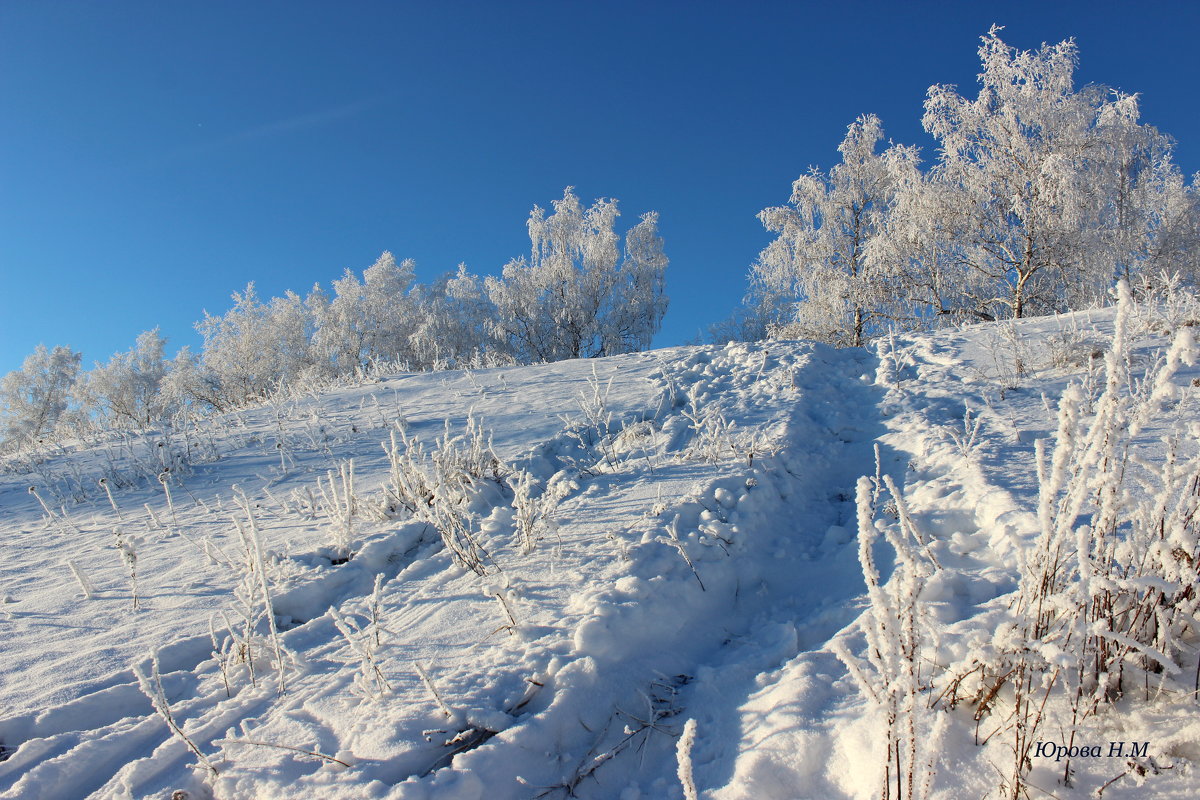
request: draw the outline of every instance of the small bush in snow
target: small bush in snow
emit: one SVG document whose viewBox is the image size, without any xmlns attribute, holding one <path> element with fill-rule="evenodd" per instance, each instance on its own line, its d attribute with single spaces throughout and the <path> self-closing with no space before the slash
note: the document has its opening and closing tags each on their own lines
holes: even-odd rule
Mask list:
<svg viewBox="0 0 1200 800">
<path fill-rule="evenodd" d="M 688 391 L 688 405 L 680 412 L 689 422 L 694 433 L 693 441 L 687 452 L 688 456 L 712 463 L 716 463 L 726 457 L 735 457 L 738 451 L 735 439 L 736 422 L 730 421 L 719 408 L 702 402 L 695 391 Z"/>
<path fill-rule="evenodd" d="M 240 574 L 238 584 L 234 587 L 233 620 L 225 619 L 230 639 L 229 653 L 234 660 L 244 665 L 252 684 L 257 685 L 256 657 L 269 652 L 275 663 L 278 690 L 281 695 L 286 690 L 285 671 L 287 664 L 284 650 L 278 631 L 261 539 L 253 508 L 243 496 L 237 501 L 246 519 L 245 523 L 235 518 L 234 522 L 241 545 L 241 553 L 235 564 Z M 222 653 L 226 646 L 214 644 L 214 649 Z"/>
<path fill-rule="evenodd" d="M 385 490 L 385 504 L 394 511 L 404 510 L 437 531 L 454 561 L 481 576 L 487 574 L 491 559 L 479 540 L 479 515 L 471 509 L 472 502 L 485 482 L 499 483 L 508 470 L 492 450 L 490 435 L 485 434 L 478 420 L 471 416 L 464 434 L 452 435 L 448 419 L 443 436 L 435 450 L 427 452 L 421 442 L 401 431 L 392 433 L 390 443 L 384 446 L 390 460 L 389 482 Z"/>
<path fill-rule="evenodd" d="M 1164 271 L 1156 276 L 1142 275 L 1135 289 L 1140 301 L 1134 308 L 1133 322 L 1138 330 L 1173 334 L 1182 327 L 1193 327 L 1200 324 L 1200 297 L 1192 287 L 1187 286 L 1179 274 Z"/>
<path fill-rule="evenodd" d="M 151 651 L 150 656 L 150 672 L 148 676 L 139 664 L 134 666 L 134 673 L 137 679 L 139 688 L 151 702 L 154 709 L 164 720 L 173 734 L 181 740 L 196 757 L 201 767 L 212 776 L 218 776 L 218 771 L 213 763 L 184 731 L 175 718 L 164 692 L 160 676 L 157 652 Z"/>
<path fill-rule="evenodd" d="M 962 426 L 946 426 L 946 431 L 961 456 L 970 459 L 975 455 L 979 443 L 978 436 L 981 429 L 982 421 L 978 413 L 972 414 L 970 407 L 965 407 Z"/>
<path fill-rule="evenodd" d="M 1200 525 L 1197 521 L 1200 458 L 1192 441 L 1192 456 L 1181 463 L 1179 433 L 1164 440 L 1167 461 L 1161 470 L 1139 461 L 1136 440 L 1150 422 L 1161 417 L 1180 398 L 1174 379 L 1182 364 L 1195 364 L 1197 352 L 1189 329 L 1183 328 L 1153 373 L 1140 383 L 1130 372 L 1130 335 L 1135 309 L 1128 285 L 1121 283 L 1113 344 L 1105 358 L 1105 384 L 1089 419 L 1084 411 L 1084 399 L 1078 387 L 1069 388 L 1061 400 L 1055 447 L 1048 459 L 1045 446 L 1038 447 L 1040 536 L 1023 566 L 1019 605 L 1030 656 L 1018 659 L 1018 677 L 1025 670 L 1059 677 L 1068 697 L 1067 745 L 1073 745 L 1078 727 L 1129 691 L 1133 674 L 1158 675 L 1158 685 L 1181 672 L 1176 656 L 1184 651 L 1183 638 L 1198 642 L 1196 582 L 1200 576 Z M 1068 761 L 1062 780 L 1069 784 L 1073 773 Z M 1030 747 L 1017 733 L 1019 750 Z M 1065 664 L 1060 654 L 1074 654 Z"/>
<path fill-rule="evenodd" d="M 391 692 L 392 688 L 381 667 L 379 651 L 382 645 L 383 628 L 380 621 L 382 601 L 383 574 L 376 574 L 374 587 L 369 603 L 369 622 L 364 626 L 331 606 L 328 611 L 337 629 L 358 661 L 360 669 L 354 680 L 356 688 L 366 698 L 378 698 Z"/>
<path fill-rule="evenodd" d="M 127 536 L 119 529 L 114 529 L 114 546 L 120 554 L 123 563 L 128 574 L 133 610 L 139 610 L 140 602 L 138 588 L 138 574 L 137 569 L 138 557 L 137 548 L 138 540 L 134 537 Z"/>
<path fill-rule="evenodd" d="M 897 509 L 896 521 L 887 523 L 875 520 L 882 488 L 866 476 L 859 479 L 856 496 L 859 534 L 859 558 L 866 584 L 870 606 L 861 619 L 866 639 L 865 664 L 838 639 L 832 644 L 833 652 L 844 663 L 862 693 L 883 707 L 886 717 L 886 749 L 881 778 L 883 800 L 900 800 L 928 795 L 937 745 L 928 734 L 935 729 L 933 713 L 921 696 L 930 688 L 921 681 L 919 673 L 930 622 L 919 592 L 926 581 L 940 567 L 926 539 L 909 514 L 902 495 L 888 475 L 882 480 Z M 889 581 L 883 582 L 875 561 L 874 546 L 881 532 L 896 554 L 896 567 Z"/>
<path fill-rule="evenodd" d="M 1171 348 L 1141 381 L 1131 373 L 1131 335 L 1137 312 L 1127 284 L 1118 286 L 1118 307 L 1112 344 L 1105 356 L 1097 395 L 1091 396 L 1083 384 L 1070 385 L 1060 400 L 1053 447 L 1037 442 L 1038 534 L 1031 547 L 1021 553 L 1019 586 L 1009 615 L 990 642 L 974 648 L 962 662 L 949 668 L 941 696 L 951 707 L 967 699 L 978 724 L 988 723 L 982 741 L 1007 736 L 1012 760 L 1004 776 L 1003 796 L 1012 800 L 1027 796 L 1036 742 L 1052 735 L 1068 747 L 1078 744 L 1088 725 L 1136 690 L 1147 700 L 1162 695 L 1192 693 L 1183 676 L 1182 655 L 1193 657 L 1200 644 L 1198 581 L 1200 570 L 1200 430 L 1178 426 L 1161 441 L 1165 463 L 1152 464 L 1139 457 L 1140 438 L 1151 423 L 1169 423 L 1181 397 L 1176 375 L 1183 365 L 1196 363 L 1197 351 L 1189 328 L 1181 328 Z M 1066 758 L 1060 780 L 1067 787 L 1075 782 L 1072 761 Z"/>
<path fill-rule="evenodd" d="M 1069 324 L 1065 325 L 1058 331 L 1044 338 L 1046 365 L 1056 368 L 1071 368 L 1086 367 L 1092 360 L 1103 357 L 1103 343 L 1099 342 L 1095 335 L 1091 335 L 1081 327 L 1077 319 L 1073 318 Z"/>
<path fill-rule="evenodd" d="M 348 463 L 339 464 L 336 475 L 332 470 L 328 471 L 325 481 L 317 480 L 321 500 L 317 507 L 329 521 L 336 558 L 340 561 L 347 561 L 352 556 L 353 522 L 358 512 L 358 502 L 354 488 L 354 462 L 352 458 Z"/>
<path fill-rule="evenodd" d="M 538 541 L 548 533 L 555 532 L 557 528 L 554 517 L 558 504 L 572 491 L 578 488 L 578 484 L 571 480 L 563 473 L 556 474 L 544 485 L 528 472 L 521 470 L 509 475 L 507 482 L 513 493 L 513 508 L 518 538 L 523 552 L 532 552 Z"/>
</svg>

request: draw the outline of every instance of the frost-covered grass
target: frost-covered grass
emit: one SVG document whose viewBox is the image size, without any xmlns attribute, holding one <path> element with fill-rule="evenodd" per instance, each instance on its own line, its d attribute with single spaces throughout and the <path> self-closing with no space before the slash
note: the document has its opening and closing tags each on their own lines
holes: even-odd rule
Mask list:
<svg viewBox="0 0 1200 800">
<path fill-rule="evenodd" d="M 538 366 L 399 375 L 197 420 L 182 430 L 63 447 L 0 477 L 4 670 L 0 675 L 0 797 L 265 798 L 777 798 L 1130 797 L 1195 797 L 1200 741 L 1196 712 L 1197 430 L 1187 309 L 1178 302 L 1160 313 L 1135 306 L 882 341 L 877 353 L 790 342 L 687 348 Z"/>
</svg>

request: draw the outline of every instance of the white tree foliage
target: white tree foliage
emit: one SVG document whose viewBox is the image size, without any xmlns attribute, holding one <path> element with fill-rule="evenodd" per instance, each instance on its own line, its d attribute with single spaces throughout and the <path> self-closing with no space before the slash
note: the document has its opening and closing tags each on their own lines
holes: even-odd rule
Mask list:
<svg viewBox="0 0 1200 800">
<path fill-rule="evenodd" d="M 415 264 L 410 258 L 397 263 L 392 253 L 384 251 L 372 266 L 366 269 L 361 280 L 350 270 L 333 283 L 334 297 L 322 314 L 315 339 L 315 346 L 340 375 L 360 372 L 380 361 L 408 361 L 411 357 L 410 339 L 416 326 L 412 303 L 407 296 L 415 281 Z"/>
<path fill-rule="evenodd" d="M 164 406 L 174 411 L 200 411 L 211 408 L 220 411 L 226 410 L 229 406 L 223 398 L 217 377 L 210 371 L 204 367 L 201 357 L 194 354 L 188 346 L 184 346 L 178 352 L 175 357 L 168 362 L 168 367 L 160 386 L 161 401 Z"/>
<path fill-rule="evenodd" d="M 523 361 L 547 361 L 618 354 L 646 347 L 659 328 L 667 305 L 663 275 L 667 262 L 657 230 L 657 214 L 648 212 L 628 234 L 623 259 L 614 225 L 618 213 L 616 200 L 600 199 L 585 210 L 570 186 L 548 216 L 540 206 L 533 209 L 528 224 L 532 247 L 529 259 L 519 258 L 504 266 L 501 278 L 487 278 L 486 293 L 496 309 L 496 331 L 508 342 L 517 358 Z"/>
<path fill-rule="evenodd" d="M 969 99 L 947 84 L 929 88 L 922 124 L 938 142 L 937 160 L 926 174 L 918 170 L 915 149 L 894 145 L 875 153 L 883 136 L 877 117 L 867 115 L 854 122 L 840 148 L 843 162 L 826 173 L 815 169 L 795 182 L 790 205 L 761 212 L 764 226 L 777 236 L 752 267 L 744 315 L 733 327 L 747 330 L 765 327 L 769 335 L 813 338 L 841 345 L 859 345 L 894 323 L 926 326 L 1019 317 L 1082 308 L 1106 301 L 1115 279 L 1138 277 L 1138 284 L 1151 287 L 1176 279 L 1194 285 L 1200 273 L 1200 177 L 1189 186 L 1172 160 L 1172 140 L 1139 120 L 1138 99 L 1095 84 L 1076 89 L 1073 77 L 1079 54 L 1072 40 L 1024 52 L 1003 43 L 995 26 L 982 39 L 978 97 Z"/>
<path fill-rule="evenodd" d="M 979 53 L 983 67 L 978 98 L 969 101 L 948 85 L 931 86 L 925 105 L 924 128 L 938 140 L 940 159 L 931 176 L 952 209 L 942 253 L 976 276 L 962 291 L 977 318 L 1020 317 L 1078 307 L 1104 298 L 1116 274 L 1150 258 L 1156 230 L 1163 227 L 1177 172 L 1169 162 L 1169 142 L 1150 127 L 1139 125 L 1136 99 L 1096 85 L 1075 90 L 1073 78 L 1079 55 L 1073 39 L 1023 52 L 1003 43 L 995 26 L 983 38 Z"/>
<path fill-rule="evenodd" d="M 413 295 L 416 323 L 410 342 L 413 367 L 417 369 L 435 369 L 456 366 L 505 364 L 513 362 L 506 341 L 496 335 L 494 320 L 495 310 L 487 296 L 483 282 L 460 264 L 455 273 L 447 273 L 431 284 L 414 286 Z"/>
<path fill-rule="evenodd" d="M 34 444 L 52 435 L 60 419 L 67 410 L 72 387 L 78 376 L 82 354 L 61 345 L 50 350 L 40 343 L 33 353 L 26 357 L 21 368 L 5 375 L 0 381 L 0 442 L 6 447 L 17 449 Z"/>
<path fill-rule="evenodd" d="M 868 247 L 881 230 L 896 199 L 898 188 L 915 178 L 917 158 L 914 148 L 893 145 L 879 154 L 875 150 L 884 137 L 881 121 L 874 115 L 864 115 L 852 124 L 839 148 L 843 162 L 825 174 L 815 168 L 795 181 L 789 205 L 765 209 L 758 216 L 767 230 L 777 235 L 751 268 L 751 281 L 757 293 L 771 298 L 770 304 L 792 307 L 783 324 L 772 326 L 773 336 L 816 339 L 844 346 L 859 346 L 886 328 L 887 324 L 908 315 L 893 262 L 880 257 Z"/>
<path fill-rule="evenodd" d="M 204 340 L 202 360 L 215 396 L 206 399 L 216 408 L 226 408 L 241 405 L 263 397 L 295 378 L 316 363 L 311 343 L 316 321 L 311 307 L 292 291 L 263 304 L 258 297 L 251 282 L 243 293 L 233 293 L 234 307 L 220 317 L 207 314 L 196 326 Z"/>
<path fill-rule="evenodd" d="M 133 348 L 126 352 L 116 354 L 106 363 L 86 372 L 75 388 L 79 403 L 84 412 L 100 424 L 118 428 L 144 428 L 161 419 L 169 409 L 160 390 L 169 364 L 165 357 L 166 340 L 156 328 L 139 335 Z"/>
<path fill-rule="evenodd" d="M 1198 239 L 1196 225 L 1200 220 L 1194 191 L 1189 192 L 1180 169 L 1171 161 L 1173 141 L 1153 127 L 1137 123 L 1140 115 L 1137 95 L 1125 95 L 1105 107 L 1101 123 L 1107 134 L 1108 153 L 1107 168 L 1111 185 L 1102 208 L 1098 225 L 1102 263 L 1109 264 L 1116 278 L 1128 280 L 1139 274 L 1153 278 L 1163 274 L 1195 280 Z"/>
</svg>

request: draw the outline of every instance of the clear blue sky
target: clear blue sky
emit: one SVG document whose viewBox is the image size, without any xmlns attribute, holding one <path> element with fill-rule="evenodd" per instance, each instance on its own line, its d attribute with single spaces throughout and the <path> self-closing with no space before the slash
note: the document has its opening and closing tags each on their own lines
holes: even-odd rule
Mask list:
<svg viewBox="0 0 1200 800">
<path fill-rule="evenodd" d="M 925 91 L 932 83 L 953 83 L 974 94 L 978 38 L 994 22 L 1006 25 L 1005 40 L 1024 49 L 1074 36 L 1082 53 L 1078 79 L 1142 93 L 1144 119 L 1178 139 L 1177 160 L 1188 174 L 1200 170 L 1200 3 L 761 2 L 744 4 L 689 2 L 200 2 L 0 0 L 0 374 L 14 368 L 39 342 L 82 349 L 86 366 L 131 346 L 138 332 L 159 325 L 175 346 L 199 341 L 191 326 L 204 310 L 223 312 L 231 292 L 254 280 L 263 297 L 331 281 L 347 267 L 362 271 L 384 248 L 416 260 L 422 282 L 465 262 L 476 273 L 492 273 L 529 247 L 524 223 L 533 204 L 546 206 L 572 184 L 583 199 L 618 197 L 626 227 L 644 210 L 659 210 L 668 257 L 671 308 L 656 345 L 679 344 L 730 312 L 744 292 L 746 268 L 768 240 L 754 214 L 787 199 L 792 181 L 810 165 L 831 167 L 846 126 L 862 113 L 879 113 L 891 138 L 932 148 L 919 123 Z"/>
</svg>

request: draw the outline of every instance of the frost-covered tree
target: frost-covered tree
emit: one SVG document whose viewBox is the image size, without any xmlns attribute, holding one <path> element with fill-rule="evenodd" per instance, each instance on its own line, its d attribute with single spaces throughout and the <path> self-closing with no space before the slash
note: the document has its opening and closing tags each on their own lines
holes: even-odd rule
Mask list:
<svg viewBox="0 0 1200 800">
<path fill-rule="evenodd" d="M 220 317 L 207 314 L 196 326 L 204 338 L 202 365 L 218 384 L 215 407 L 223 408 L 234 407 L 264 396 L 282 384 L 293 380 L 316 363 L 310 345 L 316 322 L 310 306 L 293 292 L 287 292 L 283 298 L 273 298 L 267 303 L 259 301 L 252 282 L 243 293 L 233 293 L 234 307 Z"/>
<path fill-rule="evenodd" d="M 926 173 L 918 169 L 915 149 L 895 145 L 876 153 L 882 134 L 877 117 L 863 116 L 853 125 L 841 147 L 842 163 L 825 174 L 815 169 L 796 181 L 790 205 L 763 211 L 759 219 L 777 236 L 750 270 L 751 289 L 735 325 L 716 329 L 721 337 L 765 327 L 770 335 L 802 336 L 842 344 L 860 344 L 886 325 L 902 322 L 927 327 L 1077 309 L 1105 301 L 1116 279 L 1138 277 L 1137 284 L 1151 287 L 1164 279 L 1200 284 L 1200 177 L 1188 187 L 1172 159 L 1172 140 L 1140 121 L 1137 98 L 1097 85 L 1074 87 L 1077 51 L 1073 40 L 1024 52 L 1003 43 L 995 26 L 982 39 L 979 95 L 971 100 L 947 84 L 929 88 L 922 123 L 938 142 L 937 160 Z"/>
<path fill-rule="evenodd" d="M 1173 141 L 1152 126 L 1140 123 L 1137 95 L 1121 96 L 1103 109 L 1100 124 L 1105 136 L 1107 150 L 1105 167 L 1107 188 L 1098 223 L 1100 258 L 1110 265 L 1114 278 L 1129 280 L 1139 275 L 1152 280 L 1164 274 L 1187 278 L 1194 274 L 1197 242 L 1195 234 L 1196 209 L 1180 170 L 1172 161 Z"/>
<path fill-rule="evenodd" d="M 106 426 L 138 428 L 145 427 L 162 417 L 166 410 L 160 391 L 162 381 L 167 371 L 168 363 L 164 355 L 166 340 L 156 328 L 139 335 L 133 348 L 127 352 L 114 355 L 108 362 L 85 373 L 75 387 L 81 408 L 96 421 Z"/>
<path fill-rule="evenodd" d="M 62 415 L 67 411 L 72 387 L 78 376 L 82 355 L 65 346 L 57 346 L 51 350 L 39 344 L 33 353 L 26 357 L 20 369 L 10 372 L 0 380 L 0 442 L 9 448 L 20 449 L 52 435 Z"/>
<path fill-rule="evenodd" d="M 612 354 L 644 350 L 650 346 L 654 334 L 658 331 L 668 306 L 668 299 L 665 293 L 665 270 L 669 261 L 663 251 L 663 241 L 658 233 L 658 212 L 647 212 L 626 235 L 624 258 L 618 280 L 614 287 L 601 337 L 605 354 Z"/>
<path fill-rule="evenodd" d="M 615 200 L 601 199 L 585 210 L 570 186 L 548 216 L 540 206 L 533 209 L 528 224 L 532 247 L 529 259 L 519 258 L 504 266 L 501 278 L 488 277 L 485 292 L 496 309 L 496 328 L 521 361 L 546 361 L 610 355 L 645 347 L 660 326 L 667 304 L 662 277 L 667 263 L 657 231 L 657 214 L 649 213 L 627 234 L 624 258 L 614 228 L 618 212 Z"/>
<path fill-rule="evenodd" d="M 984 319 L 1052 312 L 1103 296 L 1112 283 L 1115 251 L 1128 247 L 1103 241 L 1102 224 L 1122 211 L 1108 212 L 1122 172 L 1114 147 L 1132 133 L 1147 134 L 1137 126 L 1134 102 L 1101 86 L 1073 87 L 1078 52 L 1072 40 L 1023 52 L 1003 43 L 995 26 L 982 39 L 979 96 L 973 100 L 962 97 L 953 86 L 936 85 L 928 91 L 923 126 L 939 143 L 940 159 L 932 174 L 954 209 L 945 243 L 944 255 L 985 279 L 966 289 L 975 314 Z M 1142 164 L 1135 145 L 1126 154 Z"/>
<path fill-rule="evenodd" d="M 397 263 L 393 255 L 385 250 L 372 266 L 365 270 L 361 280 L 350 270 L 333 283 L 334 297 L 320 319 L 314 343 L 320 353 L 332 363 L 339 374 L 351 374 L 362 371 L 377 361 L 409 361 L 411 357 L 410 341 L 416 323 L 411 302 L 407 296 L 414 284 L 415 266 L 411 258 Z"/>
<path fill-rule="evenodd" d="M 230 407 L 222 394 L 220 383 L 216 376 L 204 366 L 201 358 L 192 353 L 189 347 L 183 346 L 169 364 L 160 386 L 161 403 L 173 413 L 179 411 L 202 411 L 210 408 L 220 412 Z"/>
<path fill-rule="evenodd" d="M 301 375 L 314 370 L 323 371 L 312 349 L 312 340 L 315 334 L 317 320 L 314 308 L 318 309 L 324 306 L 326 298 L 319 286 L 314 286 L 312 293 L 304 300 L 297 294 L 289 290 L 282 297 L 272 298 L 269 304 L 269 340 L 275 360 L 276 375 L 279 381 L 291 382 Z"/>
<path fill-rule="evenodd" d="M 477 363 L 512 363 L 506 341 L 496 336 L 495 309 L 487 295 L 482 281 L 460 264 L 455 273 L 447 273 L 431 284 L 415 286 L 410 294 L 413 303 L 416 325 L 410 338 L 413 368 L 434 369 L 445 366 L 461 366 Z"/>
<path fill-rule="evenodd" d="M 751 268 L 751 282 L 756 293 L 767 300 L 767 306 L 791 306 L 783 324 L 773 326 L 772 335 L 816 339 L 840 345 L 860 346 L 891 322 L 911 314 L 897 280 L 894 260 L 880 258 L 869 246 L 882 228 L 902 183 L 914 181 L 917 160 L 915 149 L 897 145 L 875 152 L 884 135 L 879 117 L 865 114 L 852 124 L 839 148 L 843 162 L 826 173 L 815 169 L 795 180 L 789 205 L 762 210 L 759 217 L 766 229 L 777 235 Z"/>
<path fill-rule="evenodd" d="M 957 222 L 956 196 L 952 188 L 917 172 L 901 182 L 884 226 L 867 246 L 873 257 L 889 265 L 895 272 L 896 290 L 906 297 L 915 314 L 915 321 L 920 327 L 933 328 L 978 320 L 971 297 L 989 294 L 989 285 L 985 277 L 954 256 L 954 239 Z"/>
</svg>

